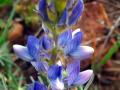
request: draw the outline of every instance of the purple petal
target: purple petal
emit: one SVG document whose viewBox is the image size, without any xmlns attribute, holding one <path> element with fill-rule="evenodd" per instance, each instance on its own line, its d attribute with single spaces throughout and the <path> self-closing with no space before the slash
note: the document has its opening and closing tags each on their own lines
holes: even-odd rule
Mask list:
<svg viewBox="0 0 120 90">
<path fill-rule="evenodd" d="M 62 76 L 62 67 L 57 65 L 53 65 L 49 67 L 48 72 L 48 78 L 52 81 L 53 80 L 57 80 L 55 79 L 60 78 L 61 80 Z"/>
<path fill-rule="evenodd" d="M 37 81 L 36 80 L 33 84 L 29 84 L 27 88 L 27 90 L 47 90 L 47 87 L 46 86 L 42 84 Z"/>
<path fill-rule="evenodd" d="M 50 38 L 49 39 L 47 35 L 44 35 L 43 38 L 43 47 L 45 50 L 52 49 L 52 40 Z"/>
<path fill-rule="evenodd" d="M 67 9 L 65 9 L 58 23 L 58 27 L 59 26 L 65 25 L 67 21 L 68 13 Z"/>
<path fill-rule="evenodd" d="M 47 90 L 46 86 L 38 82 L 35 82 L 34 85 L 34 90 Z"/>
<path fill-rule="evenodd" d="M 72 85 L 75 80 L 77 77 L 80 71 L 80 61 L 78 60 L 73 61 L 70 65 L 69 63 L 67 66 L 67 71 L 69 75 L 67 78 L 68 86 Z"/>
<path fill-rule="evenodd" d="M 58 47 L 60 47 L 64 48 L 67 44 L 68 43 L 71 41 L 72 37 L 72 31 L 70 30 L 68 30 L 64 32 L 59 36 L 58 41 Z"/>
<path fill-rule="evenodd" d="M 35 60 L 38 56 L 40 47 L 39 40 L 34 36 L 30 36 L 28 37 L 27 46 L 30 56 L 31 55 Z"/>
<path fill-rule="evenodd" d="M 26 61 L 32 61 L 33 59 L 29 54 L 27 47 L 26 47 L 19 45 L 13 45 L 14 52 L 18 55 L 18 57 Z"/>
<path fill-rule="evenodd" d="M 39 13 L 43 20 L 48 20 L 48 17 L 46 9 L 47 5 L 46 0 L 39 0 L 39 6 L 38 4 L 39 8 Z"/>
<path fill-rule="evenodd" d="M 39 61 L 33 61 L 35 62 L 31 62 L 31 63 L 35 68 L 38 72 L 47 72 L 48 71 L 48 67 L 49 67 L 47 63 L 48 62 L 43 61 L 45 62 Z"/>
<path fill-rule="evenodd" d="M 79 47 L 72 52 L 68 54 L 73 58 L 79 60 L 77 59 L 81 60 L 86 59 L 92 56 L 92 55 L 94 51 L 95 50 L 91 47 L 87 46 L 77 46 Z"/>
<path fill-rule="evenodd" d="M 82 40 L 83 34 L 82 32 L 79 32 L 75 34 L 73 39 L 72 39 L 70 43 L 67 43 L 67 44 L 64 51 L 65 55 L 69 55 L 69 53 L 73 52 L 75 49 L 76 51 L 76 49 L 80 44 Z"/>
<path fill-rule="evenodd" d="M 78 1 L 77 4 L 73 9 L 71 16 L 70 15 L 68 24 L 70 25 L 74 25 L 76 23 L 83 11 L 83 6 L 84 8 L 83 1 L 84 0 L 76 0 Z"/>
<path fill-rule="evenodd" d="M 73 86 L 74 85 L 78 85 L 76 86 L 81 85 L 82 85 L 86 83 L 91 77 L 93 73 L 93 70 L 87 70 L 80 72 L 78 76 L 74 82 Z"/>
</svg>

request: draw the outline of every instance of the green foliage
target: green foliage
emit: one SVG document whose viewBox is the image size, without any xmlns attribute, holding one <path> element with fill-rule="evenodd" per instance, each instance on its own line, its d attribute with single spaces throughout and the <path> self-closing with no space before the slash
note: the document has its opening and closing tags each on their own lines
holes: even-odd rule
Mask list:
<svg viewBox="0 0 120 90">
<path fill-rule="evenodd" d="M 1 18 L 0 21 L 0 28 L 3 28 L 4 22 Z"/>
<path fill-rule="evenodd" d="M 7 21 L 7 23 L 0 37 L 0 45 L 1 45 L 6 42 L 8 34 L 8 31 L 12 20 L 15 14 L 15 10 L 16 4 L 20 1 L 18 0 L 17 0 L 14 5 L 10 15 Z"/>
<path fill-rule="evenodd" d="M 0 71 L 1 69 L 0 74 L 0 90 L 26 90 L 24 89 L 26 88 L 21 86 L 23 79 L 23 77 L 19 75 L 19 78 L 16 74 L 17 72 L 18 74 L 20 70 L 16 64 L 15 65 L 13 61 L 12 57 L 13 59 L 13 54 L 9 52 L 8 41 L 7 42 L 8 31 L 11 25 L 12 20 L 15 14 L 15 9 L 16 5 L 19 1 L 20 0 L 16 0 L 15 5 L 14 3 L 13 8 L 8 19 L 6 24 L 0 35 L 1 35 L 0 38 Z M 6 5 L 12 5 L 13 0 L 0 0 L 0 7 L 2 7 Z M 0 28 L 3 28 L 2 26 L 4 25 L 4 22 L 1 18 L 0 21 L 0 26 L 1 24 Z"/>
<path fill-rule="evenodd" d="M 8 43 L 3 43 L 5 44 L 1 45 L 0 50 L 0 67 L 1 67 L 3 71 L 4 72 L 0 73 L 0 88 L 4 88 L 1 90 L 20 90 L 17 88 L 21 88 L 21 80 L 23 80 L 23 77 L 21 76 L 16 78 L 16 76 L 15 72 L 18 73 L 20 70 L 19 69 L 14 63 L 12 59 L 12 54 L 9 52 Z M 14 69 L 15 67 L 15 70 Z"/>
<path fill-rule="evenodd" d="M 107 60 L 108 62 L 113 55 L 114 54 L 117 52 L 120 47 L 120 40 L 118 40 L 111 48 L 105 56 L 101 61 L 101 62 L 98 63 L 96 67 L 95 65 L 95 69 L 99 70 L 101 67 L 107 63 Z"/>
<path fill-rule="evenodd" d="M 14 0 L 0 0 L 0 8 L 6 6 L 7 5 L 8 6 L 12 5 L 13 1 Z"/>
</svg>

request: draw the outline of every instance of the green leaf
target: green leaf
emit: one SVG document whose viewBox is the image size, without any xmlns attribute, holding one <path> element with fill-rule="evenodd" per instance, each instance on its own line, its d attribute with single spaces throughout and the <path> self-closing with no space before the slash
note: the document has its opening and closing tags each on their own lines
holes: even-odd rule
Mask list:
<svg viewBox="0 0 120 90">
<path fill-rule="evenodd" d="M 97 70 L 98 69 L 104 65 L 109 61 L 113 54 L 117 52 L 120 47 L 120 41 L 117 41 L 111 48 L 105 56 L 97 66 Z"/>
</svg>

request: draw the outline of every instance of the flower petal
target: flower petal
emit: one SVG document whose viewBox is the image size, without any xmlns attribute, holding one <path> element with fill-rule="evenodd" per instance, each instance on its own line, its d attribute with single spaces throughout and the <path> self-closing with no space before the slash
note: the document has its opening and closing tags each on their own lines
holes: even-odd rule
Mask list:
<svg viewBox="0 0 120 90">
<path fill-rule="evenodd" d="M 53 80 L 57 80 L 55 79 L 60 78 L 61 80 L 62 76 L 62 67 L 57 65 L 53 65 L 49 67 L 48 72 L 48 78 L 52 81 Z"/>
<path fill-rule="evenodd" d="M 93 70 L 87 70 L 80 72 L 78 76 L 74 82 L 73 86 L 74 85 L 78 85 L 76 86 L 81 85 L 82 85 L 86 83 L 91 77 L 93 73 Z"/>
<path fill-rule="evenodd" d="M 72 37 L 72 31 L 70 30 L 68 30 L 64 32 L 59 36 L 58 41 L 58 47 L 60 47 L 64 48 L 67 44 L 68 43 L 71 41 Z"/>
<path fill-rule="evenodd" d="M 80 29 L 80 28 L 77 29 L 72 32 L 72 38 L 74 38 L 74 37 L 77 33 L 81 32 Z"/>
<path fill-rule="evenodd" d="M 67 65 L 67 71 L 69 75 L 67 78 L 68 86 L 72 85 L 74 81 L 77 77 L 80 71 L 80 61 L 78 60 L 74 60 L 72 63 Z"/>
<path fill-rule="evenodd" d="M 52 49 L 52 40 L 50 38 L 49 39 L 47 35 L 44 35 L 43 38 L 43 47 L 45 50 Z"/>
<path fill-rule="evenodd" d="M 33 61 L 35 62 L 31 62 L 31 63 L 35 68 L 38 72 L 47 72 L 48 71 L 48 67 L 49 67 L 47 63 L 48 62 L 43 61 L 45 62 L 39 61 Z"/>
<path fill-rule="evenodd" d="M 40 47 L 39 40 L 34 36 L 30 36 L 28 37 L 27 46 L 30 56 L 31 55 L 35 60 L 38 56 Z"/>
<path fill-rule="evenodd" d="M 50 82 L 52 90 L 64 90 L 64 83 L 58 78 L 55 80 L 53 80 Z"/>
<path fill-rule="evenodd" d="M 38 4 L 39 9 L 39 13 L 43 20 L 48 20 L 48 17 L 46 9 L 47 5 L 46 0 L 39 0 L 39 6 Z"/>
<path fill-rule="evenodd" d="M 27 88 L 27 90 L 47 90 L 47 87 L 39 82 L 37 81 L 36 80 L 33 84 L 29 84 Z"/>
<path fill-rule="evenodd" d="M 19 45 L 13 45 L 14 52 L 18 55 L 18 57 L 26 61 L 32 61 L 33 59 L 29 54 L 27 47 L 26 47 Z"/>
<path fill-rule="evenodd" d="M 68 43 L 67 44 L 64 50 L 65 55 L 69 55 L 69 53 L 73 52 L 75 49 L 76 51 L 76 49 L 80 44 L 82 41 L 83 33 L 81 32 L 79 32 L 75 34 L 73 39 Z"/>
<path fill-rule="evenodd" d="M 69 25 L 74 25 L 76 23 L 83 11 L 83 6 L 84 8 L 83 1 L 84 0 L 76 0 L 78 1 L 77 4 L 73 9 L 71 16 L 69 18 L 69 23 L 68 21 Z"/>
<path fill-rule="evenodd" d="M 92 56 L 92 55 L 94 51 L 95 50 L 91 47 L 87 46 L 79 46 L 77 49 L 70 53 L 69 54 L 71 57 L 78 60 L 78 59 L 81 60 L 86 59 Z"/>
<path fill-rule="evenodd" d="M 47 90 L 46 86 L 38 82 L 35 82 L 34 85 L 34 90 Z"/>
<path fill-rule="evenodd" d="M 58 26 L 61 26 L 66 24 L 67 20 L 68 12 L 66 8 L 63 12 L 63 13 L 58 23 Z"/>
</svg>

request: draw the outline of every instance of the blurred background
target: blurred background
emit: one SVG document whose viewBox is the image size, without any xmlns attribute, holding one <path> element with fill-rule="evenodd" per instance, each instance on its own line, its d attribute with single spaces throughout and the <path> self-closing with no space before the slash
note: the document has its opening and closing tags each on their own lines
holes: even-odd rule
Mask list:
<svg viewBox="0 0 120 90">
<path fill-rule="evenodd" d="M 88 60 L 82 62 L 81 65 L 81 70 L 91 68 L 94 70 L 95 76 L 94 80 L 92 84 L 89 89 L 90 90 L 120 90 L 120 0 L 84 0 L 85 6 L 84 11 L 76 26 L 73 28 L 81 28 L 81 29 L 84 33 L 84 37 L 83 44 L 86 45 L 92 46 L 95 50 L 93 57 Z M 30 77 L 32 77 L 36 80 L 38 80 L 36 71 L 32 66 L 31 64 L 23 61 L 18 58 L 14 53 L 12 47 L 13 44 L 18 44 L 25 45 L 28 35 L 34 35 L 43 34 L 38 32 L 41 28 L 41 22 L 38 14 L 36 13 L 35 8 L 38 2 L 38 0 L 0 0 L 0 90 L 24 90 L 26 89 L 25 85 L 31 83 L 31 81 Z"/>
</svg>

